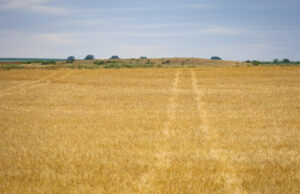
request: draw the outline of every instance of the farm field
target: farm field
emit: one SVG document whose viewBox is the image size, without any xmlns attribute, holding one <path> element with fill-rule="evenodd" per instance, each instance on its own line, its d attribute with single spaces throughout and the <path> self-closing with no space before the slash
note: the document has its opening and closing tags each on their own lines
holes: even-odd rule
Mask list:
<svg viewBox="0 0 300 194">
<path fill-rule="evenodd" d="M 184 68 L 115 69 L 81 70 L 73 69 L 43 70 L 0 70 L 0 193 L 300 193 L 300 67 L 274 67 L 232 67 Z"/>
</svg>

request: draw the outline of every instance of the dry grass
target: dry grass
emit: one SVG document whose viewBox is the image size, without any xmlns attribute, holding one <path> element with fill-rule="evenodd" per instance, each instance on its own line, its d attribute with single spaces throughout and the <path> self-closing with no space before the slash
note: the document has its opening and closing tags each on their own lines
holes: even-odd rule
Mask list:
<svg viewBox="0 0 300 194">
<path fill-rule="evenodd" d="M 229 67 L 223 68 L 160 69 L 82 70 L 22 70 L 0 71 L 0 193 L 201 193 L 299 193 L 300 177 L 300 134 L 300 67 Z"/>
</svg>

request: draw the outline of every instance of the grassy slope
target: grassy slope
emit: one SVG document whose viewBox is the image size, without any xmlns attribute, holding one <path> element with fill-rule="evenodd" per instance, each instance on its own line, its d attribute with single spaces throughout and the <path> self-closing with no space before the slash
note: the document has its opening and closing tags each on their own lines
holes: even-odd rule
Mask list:
<svg viewBox="0 0 300 194">
<path fill-rule="evenodd" d="M 0 65 L 0 69 L 30 68 L 38 69 L 42 69 L 46 68 L 46 69 L 69 68 L 86 68 L 90 69 L 107 68 L 127 68 L 160 67 L 190 67 L 213 66 L 211 67 L 220 66 L 245 66 L 246 64 L 241 62 L 229 61 L 221 61 L 205 59 L 193 58 L 164 58 L 162 59 L 143 59 L 145 60 L 135 59 L 105 60 L 92 60 L 88 61 L 84 60 L 77 60 L 71 64 L 64 61 L 60 61 L 56 62 L 56 65 L 42 65 L 38 63 L 32 64 L 14 64 L 12 63 Z M 98 65 L 94 62 L 102 62 L 105 64 Z"/>
</svg>

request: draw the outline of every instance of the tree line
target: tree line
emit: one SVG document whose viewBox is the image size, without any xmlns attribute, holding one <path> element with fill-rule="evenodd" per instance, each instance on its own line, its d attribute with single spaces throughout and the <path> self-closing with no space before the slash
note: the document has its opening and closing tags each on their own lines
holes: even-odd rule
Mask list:
<svg viewBox="0 0 300 194">
<path fill-rule="evenodd" d="M 252 60 L 248 60 L 244 62 L 249 63 L 250 63 L 254 65 L 266 65 L 271 64 L 269 65 L 276 64 L 300 64 L 300 61 L 292 61 L 286 58 L 285 59 L 279 60 L 280 59 L 275 59 L 272 61 L 264 61 Z"/>
</svg>

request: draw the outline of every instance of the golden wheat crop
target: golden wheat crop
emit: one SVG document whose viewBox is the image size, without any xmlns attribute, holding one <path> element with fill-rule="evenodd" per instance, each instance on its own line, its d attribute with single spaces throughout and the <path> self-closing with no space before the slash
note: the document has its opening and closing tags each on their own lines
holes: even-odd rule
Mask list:
<svg viewBox="0 0 300 194">
<path fill-rule="evenodd" d="M 216 68 L 129 69 L 85 70 L 20 70 L 0 71 L 0 193 L 300 193 L 300 132 L 300 67 L 220 67 Z"/>
</svg>

